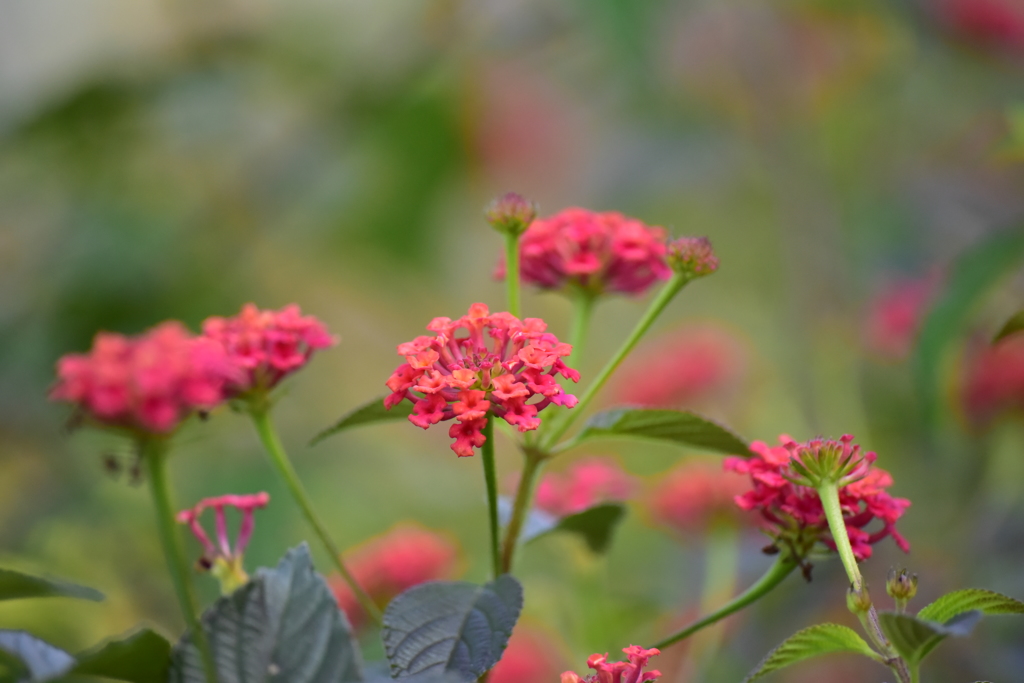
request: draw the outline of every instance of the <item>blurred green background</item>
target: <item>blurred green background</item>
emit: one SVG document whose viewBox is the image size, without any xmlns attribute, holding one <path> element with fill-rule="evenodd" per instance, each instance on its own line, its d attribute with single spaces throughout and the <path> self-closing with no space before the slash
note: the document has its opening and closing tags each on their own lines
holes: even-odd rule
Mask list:
<svg viewBox="0 0 1024 683">
<path fill-rule="evenodd" d="M 503 309 L 503 288 L 491 278 L 501 241 L 482 221 L 481 208 L 500 191 L 521 191 L 550 213 L 571 205 L 627 213 L 680 234 L 710 235 L 723 266 L 679 296 L 651 338 L 696 323 L 723 325 L 749 349 L 749 367 L 730 397 L 701 407 L 753 440 L 853 433 L 897 479 L 892 493 L 914 500 L 900 527 L 914 546 L 907 559 L 887 540 L 864 569 L 879 598 L 887 569 L 904 564 L 921 575 L 919 605 L 952 588 L 974 586 L 1024 596 L 1024 428 L 1012 414 L 982 429 L 969 427 L 957 402 L 965 358 L 1021 305 L 1024 115 L 1024 4 L 1018 0 L 595 0 L 383 1 L 0 0 L 0 564 L 74 579 L 107 593 L 104 604 L 32 601 L 0 604 L 0 627 L 30 629 L 64 648 L 82 648 L 145 620 L 172 634 L 181 628 L 144 489 L 104 473 L 103 454 L 126 454 L 126 445 L 96 433 L 65 434 L 66 408 L 45 401 L 58 355 L 87 349 L 97 329 L 136 333 L 169 317 L 196 328 L 208 314 L 231 315 L 246 301 L 274 308 L 296 301 L 343 339 L 290 382 L 276 415 L 297 465 L 341 544 L 349 547 L 406 519 L 453 532 L 464 548 L 467 578 L 483 579 L 486 524 L 479 462 L 453 457 L 443 432 L 396 424 L 350 432 L 308 449 L 308 439 L 349 408 L 383 392 L 399 342 L 412 339 L 433 316 L 460 316 L 476 300 Z M 653 640 L 700 595 L 703 544 L 679 542 L 632 513 L 607 559 L 592 559 L 576 539 L 548 538 L 524 554 L 527 618 L 554 633 L 567 662 L 581 671 L 586 654 Z M 181 434 L 173 468 L 182 508 L 207 495 L 268 490 L 275 502 L 259 514 L 248 565 L 268 564 L 309 534 L 268 467 L 248 421 L 225 411 Z M 851 625 L 839 562 L 821 562 L 810 585 L 795 577 L 736 623 L 706 680 L 736 681 L 789 633 L 827 618 Z M 1024 625 L 993 617 L 969 639 L 947 644 L 924 666 L 927 681 L 1017 680 L 1024 669 Z M 864 341 L 873 299 L 900 282 L 930 277 L 941 282 L 915 351 L 883 359 Z M 599 307 L 582 376 L 594 373 L 643 310 L 643 302 L 617 297 Z M 615 455 L 629 473 L 652 478 L 691 453 L 611 442 L 554 463 L 555 470 L 584 454 Z M 883 681 L 887 673 L 876 665 L 838 657 L 775 675 L 777 681 Z M 563 298 L 529 292 L 524 309 L 567 336 L 569 305 Z M 752 532 L 741 554 L 741 582 L 751 581 L 768 565 Z M 519 455 L 502 439 L 498 463 L 503 477 L 517 471 Z M 199 579 L 206 600 L 217 594 L 213 580 Z M 665 659 L 666 681 L 683 681 Z"/>
</svg>

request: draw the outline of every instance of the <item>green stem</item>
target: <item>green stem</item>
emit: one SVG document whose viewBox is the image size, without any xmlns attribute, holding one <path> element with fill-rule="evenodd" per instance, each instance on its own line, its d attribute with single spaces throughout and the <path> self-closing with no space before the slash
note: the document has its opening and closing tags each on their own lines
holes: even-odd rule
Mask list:
<svg viewBox="0 0 1024 683">
<path fill-rule="evenodd" d="M 575 293 L 573 304 L 573 324 L 569 342 L 573 348 L 570 358 L 571 365 L 578 370 L 581 365 L 590 321 L 597 296 L 581 289 Z"/>
<path fill-rule="evenodd" d="M 520 308 L 520 258 L 518 244 L 520 235 L 510 232 L 505 232 L 506 267 L 506 280 L 508 307 L 508 312 L 517 317 L 521 317 Z"/>
<path fill-rule="evenodd" d="M 799 564 L 789 555 L 780 555 L 762 577 L 747 590 L 719 609 L 684 628 L 680 631 L 656 643 L 653 647 L 661 649 L 680 641 L 734 613 L 758 600 L 780 584 Z"/>
<path fill-rule="evenodd" d="M 494 579 L 501 574 L 501 564 L 499 544 L 498 494 L 497 490 L 493 432 L 493 422 L 495 418 L 491 416 L 487 420 L 482 432 L 485 438 L 481 451 L 488 503 L 490 542 Z"/>
<path fill-rule="evenodd" d="M 501 560 L 501 569 L 503 573 L 511 572 L 515 551 L 523 525 L 532 502 L 534 483 L 545 458 L 538 452 L 528 449 L 525 452 L 525 463 L 518 486 L 511 517 L 505 532 L 503 550 Z"/>
<path fill-rule="evenodd" d="M 540 451 L 548 451 L 570 428 L 578 415 L 582 415 L 589 404 L 675 296 L 690 281 L 690 276 L 682 273 L 674 273 L 671 278 L 657 295 L 623 344 L 591 383 L 575 408 L 566 412 L 564 416 L 541 441 Z"/>
<path fill-rule="evenodd" d="M 315 512 L 307 494 L 282 444 L 270 419 L 268 409 L 253 407 L 250 412 L 261 441 L 273 464 L 284 481 L 308 522 L 315 532 L 344 580 L 348 583 L 360 605 L 370 618 L 379 625 L 383 622 L 381 612 L 372 599 L 354 578 L 344 563 L 339 550 Z"/>
<path fill-rule="evenodd" d="M 864 584 L 849 538 L 842 512 L 838 492 L 838 486 L 834 483 L 823 483 L 816 489 L 823 506 L 836 547 L 853 588 L 857 593 L 864 589 Z"/>
<path fill-rule="evenodd" d="M 141 453 L 148 470 L 150 487 L 156 511 L 160 539 L 173 582 L 179 605 L 194 643 L 199 651 L 207 683 L 217 683 L 217 671 L 207 635 L 200 622 L 197 611 L 197 602 L 192 584 L 189 565 L 186 559 L 175 519 L 175 511 L 172 501 L 166 466 L 167 451 L 165 442 L 154 439 L 143 439 L 140 444 Z"/>
<path fill-rule="evenodd" d="M 919 665 L 914 665 L 916 666 L 909 667 L 910 683 L 919 683 L 920 679 L 919 669 Z"/>
</svg>

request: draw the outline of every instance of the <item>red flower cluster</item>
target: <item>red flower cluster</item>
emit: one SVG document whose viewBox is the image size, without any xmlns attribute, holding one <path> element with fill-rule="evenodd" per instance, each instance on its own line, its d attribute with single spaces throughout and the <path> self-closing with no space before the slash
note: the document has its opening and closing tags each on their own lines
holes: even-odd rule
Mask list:
<svg viewBox="0 0 1024 683">
<path fill-rule="evenodd" d="M 1024 409 L 1024 334 L 1006 338 L 995 345 L 984 345 L 967 364 L 961 394 L 965 411 L 972 422 L 982 424 L 990 421 L 1005 411 Z"/>
<path fill-rule="evenodd" d="M 545 332 L 546 322 L 536 318 L 519 319 L 506 312 L 490 314 L 486 305 L 479 303 L 470 306 L 468 314 L 454 321 L 445 317 L 436 318 L 426 327 L 436 336 L 421 336 L 396 348 L 406 359 L 385 383 L 393 393 L 384 399 L 388 410 L 407 398 L 414 403 L 414 413 L 408 417 L 412 423 L 424 429 L 443 420 L 458 419 L 449 429 L 449 435 L 456 440 L 451 448 L 460 456 L 470 456 L 486 441 L 482 431 L 490 414 L 500 417 L 523 432 L 536 429 L 540 424 L 538 413 L 552 403 L 572 408 L 577 402 L 576 397 L 563 391 L 556 379 L 556 374 L 578 382 L 579 374 L 560 360 L 571 353 L 572 347 L 559 341 L 553 334 Z M 539 395 L 540 399 L 534 403 L 527 402 Z M 458 336 L 461 329 L 467 336 Z"/>
<path fill-rule="evenodd" d="M 560 517 L 580 512 L 603 502 L 627 500 L 634 490 L 634 480 L 613 461 L 608 459 L 591 458 L 576 461 L 565 474 L 550 473 L 544 476 L 537 488 L 535 502 L 537 508 L 555 516 Z"/>
<path fill-rule="evenodd" d="M 661 654 L 659 649 L 645 649 L 635 645 L 622 649 L 626 653 L 628 661 L 620 662 L 607 662 L 608 654 L 595 654 L 588 658 L 587 666 L 597 672 L 589 676 L 583 677 L 571 671 L 564 672 L 561 676 L 561 683 L 641 683 L 658 679 L 661 675 L 661 671 L 653 670 L 644 672 L 650 657 Z"/>
<path fill-rule="evenodd" d="M 891 497 L 885 490 L 894 483 L 890 474 L 873 466 L 876 455 L 872 452 L 861 453 L 848 434 L 839 441 L 817 440 L 799 444 L 786 435 L 781 435 L 780 446 L 771 447 L 762 442 L 754 442 L 749 449 L 756 455 L 750 458 L 732 457 L 726 459 L 724 465 L 727 470 L 749 475 L 753 488 L 734 499 L 741 509 L 758 511 L 763 519 L 765 532 L 775 540 L 775 545 L 787 548 L 799 558 L 804 558 L 816 543 L 821 542 L 830 548 L 835 549 L 821 502 L 816 489 L 793 482 L 806 480 L 805 473 L 814 468 L 813 460 L 823 454 L 837 454 L 850 463 L 852 469 L 839 482 L 839 499 L 853 551 L 858 561 L 871 557 L 873 544 L 890 535 L 904 552 L 909 552 L 909 543 L 896 531 L 895 524 L 910 505 L 910 500 Z M 883 524 L 882 528 L 872 534 L 864 529 L 877 517 Z"/>
<path fill-rule="evenodd" d="M 943 0 L 941 8 L 947 23 L 957 32 L 966 38 L 986 47 L 1020 50 L 1024 47 L 1024 8 L 1016 0 Z"/>
<path fill-rule="evenodd" d="M 238 373 L 220 345 L 206 339 L 192 336 L 184 326 L 169 320 L 134 338 L 112 333 L 98 333 L 89 354 L 66 354 L 57 363 L 58 380 L 50 395 L 52 399 L 75 403 L 90 416 L 103 424 L 149 433 L 170 433 L 193 411 L 210 409 L 222 401 L 226 383 L 237 380 Z"/>
<path fill-rule="evenodd" d="M 896 360 L 904 358 L 908 355 L 912 347 L 927 309 L 933 298 L 937 283 L 937 277 L 930 277 L 922 279 L 900 282 L 883 291 L 870 305 L 865 332 L 865 343 L 871 351 L 882 357 Z"/>
<path fill-rule="evenodd" d="M 647 498 L 647 505 L 653 520 L 681 533 L 694 533 L 705 532 L 713 524 L 719 521 L 735 522 L 737 515 L 735 498 L 750 488 L 735 478 L 724 474 L 719 463 L 702 460 L 691 460 L 674 469 L 655 486 Z"/>
<path fill-rule="evenodd" d="M 232 494 L 201 500 L 195 507 L 180 512 L 177 517 L 179 523 L 188 524 L 192 532 L 204 547 L 204 553 L 201 564 L 209 569 L 219 559 L 229 563 L 240 561 L 251 538 L 254 527 L 254 511 L 265 507 L 269 502 L 269 494 L 262 492 L 257 494 L 239 495 Z M 225 507 L 234 507 L 241 513 L 242 518 L 233 546 L 228 538 Z M 217 537 L 217 545 L 210 539 L 200 524 L 199 520 L 205 509 L 213 509 L 215 513 L 215 525 Z"/>
<path fill-rule="evenodd" d="M 650 226 L 616 212 L 595 212 L 580 208 L 568 208 L 552 216 L 534 220 L 521 238 L 521 275 L 524 281 L 545 289 L 559 290 L 574 287 L 595 294 L 610 292 L 641 294 L 656 281 L 666 279 L 672 274 L 666 262 L 666 232 L 663 228 Z M 503 263 L 498 266 L 497 277 L 504 277 L 505 267 Z"/>
<path fill-rule="evenodd" d="M 328 333 L 324 325 L 313 316 L 302 316 L 298 306 L 294 304 L 286 306 L 279 311 L 261 310 L 251 303 L 243 306 L 239 314 L 229 318 L 215 316 L 207 318 L 203 324 L 203 336 L 221 344 L 234 364 L 239 370 L 239 378 L 229 386 L 232 395 L 240 395 L 255 389 L 269 389 L 277 385 L 283 378 L 304 366 L 315 350 L 327 348 L 337 343 L 337 339 Z"/>
<path fill-rule="evenodd" d="M 530 630 L 518 623 L 501 658 L 488 675 L 488 683 L 550 683 L 555 680 L 564 666 L 564 662 L 555 648 L 549 635 L 534 630 Z"/>
<path fill-rule="evenodd" d="M 415 526 L 400 525 L 346 554 L 346 563 L 355 580 L 379 606 L 383 607 L 395 596 L 409 588 L 427 581 L 452 578 L 456 571 L 458 562 L 458 548 L 443 535 Z M 345 612 L 354 626 L 361 625 L 366 616 L 348 584 L 339 577 L 331 577 L 330 584 L 340 608 Z"/>
</svg>

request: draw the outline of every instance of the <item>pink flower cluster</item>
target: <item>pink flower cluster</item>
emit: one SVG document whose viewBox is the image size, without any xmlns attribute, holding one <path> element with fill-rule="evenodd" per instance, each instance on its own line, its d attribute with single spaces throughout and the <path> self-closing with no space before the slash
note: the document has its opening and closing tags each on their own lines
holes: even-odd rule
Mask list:
<svg viewBox="0 0 1024 683">
<path fill-rule="evenodd" d="M 739 480 L 724 473 L 720 464 L 702 460 L 692 460 L 677 467 L 665 476 L 652 490 L 646 499 L 648 509 L 654 521 L 681 533 L 701 533 L 717 522 L 736 523 L 738 514 L 735 502 L 736 497 L 744 494 L 749 487 Z"/>
<path fill-rule="evenodd" d="M 195 411 L 211 409 L 222 401 L 226 384 L 238 379 L 238 372 L 221 346 L 208 339 L 194 337 L 179 322 L 167 321 L 136 337 L 104 332 L 97 334 L 89 354 L 66 354 L 57 363 L 57 382 L 50 395 L 55 400 L 75 403 L 91 417 L 103 424 L 148 433 L 170 433 L 182 420 Z"/>
<path fill-rule="evenodd" d="M 976 424 L 985 424 L 1008 410 L 1024 410 L 1024 335 L 1015 335 L 991 346 L 987 344 L 976 352 L 967 364 L 961 392 L 964 409 L 969 419 Z"/>
<path fill-rule="evenodd" d="M 416 526 L 400 525 L 346 554 L 346 563 L 355 580 L 379 606 L 383 607 L 395 596 L 407 589 L 427 581 L 452 578 L 456 572 L 459 554 L 456 546 L 443 535 Z M 360 626 L 365 620 L 366 615 L 348 584 L 339 576 L 330 578 L 330 585 L 340 608 L 345 612 L 354 626 Z"/>
<path fill-rule="evenodd" d="M 299 307 L 293 303 L 277 311 L 260 309 L 250 303 L 243 306 L 239 314 L 228 318 L 216 316 L 207 318 L 203 324 L 203 336 L 221 344 L 239 371 L 239 378 L 231 383 L 230 390 L 234 395 L 244 394 L 254 389 L 269 389 L 277 385 L 283 378 L 304 366 L 316 350 L 327 348 L 337 343 L 337 338 L 329 334 L 323 324 L 316 317 L 302 315 Z"/>
<path fill-rule="evenodd" d="M 205 550 L 200 564 L 209 570 L 218 558 L 231 563 L 240 561 L 251 538 L 254 528 L 254 511 L 263 508 L 269 503 L 269 494 L 262 492 L 257 494 L 239 495 L 232 494 L 201 500 L 195 507 L 180 512 L 177 517 L 179 523 L 188 524 L 193 534 L 200 542 Z M 225 511 L 226 507 L 234 507 L 240 512 L 242 518 L 233 546 L 228 537 Z M 200 517 L 207 508 L 215 511 L 216 545 L 208 536 L 200 523 Z"/>
<path fill-rule="evenodd" d="M 1024 7 L 1015 0 L 941 0 L 940 7 L 946 21 L 952 29 L 969 40 L 985 47 L 1018 51 L 1024 49 Z"/>
<path fill-rule="evenodd" d="M 903 359 L 910 353 L 923 319 L 934 296 L 938 280 L 932 276 L 923 279 L 906 281 L 894 284 L 879 294 L 870 305 L 865 331 L 865 343 L 870 350 L 881 357 L 896 360 Z"/>
<path fill-rule="evenodd" d="M 661 672 L 656 670 L 644 671 L 650 658 L 660 654 L 660 649 L 645 649 L 639 646 L 632 645 L 623 649 L 628 661 L 616 662 L 608 662 L 608 653 L 591 655 L 587 663 L 589 668 L 594 669 L 597 673 L 584 677 L 570 671 L 564 672 L 561 676 L 561 683 L 640 683 L 656 680 L 661 676 Z"/>
<path fill-rule="evenodd" d="M 407 360 L 394 371 L 386 383 L 393 393 L 383 400 L 388 410 L 407 398 L 415 405 L 408 420 L 424 429 L 443 420 L 457 419 L 448 431 L 455 441 L 451 449 L 460 456 L 471 456 L 486 440 L 482 432 L 489 414 L 503 419 L 523 432 L 536 429 L 540 424 L 538 413 L 552 403 L 572 408 L 577 402 L 576 397 L 563 391 L 556 379 L 557 374 L 578 382 L 579 373 L 566 366 L 562 359 L 571 353 L 572 347 L 546 332 L 546 322 L 536 318 L 519 319 L 506 312 L 491 314 L 485 304 L 477 303 L 470 307 L 468 314 L 454 321 L 445 317 L 435 318 L 427 327 L 435 336 L 420 336 L 397 347 L 398 353 Z M 536 396 L 541 397 L 535 403 L 528 402 Z"/>
<path fill-rule="evenodd" d="M 590 458 L 577 461 L 564 474 L 552 473 L 545 475 L 537 487 L 535 502 L 537 508 L 558 517 L 577 513 L 601 503 L 627 500 L 632 495 L 635 485 L 632 477 L 626 473 L 611 459 Z"/>
<path fill-rule="evenodd" d="M 616 212 L 596 212 L 580 208 L 569 208 L 548 217 L 534 220 L 521 238 L 521 275 L 524 281 L 544 289 L 561 290 L 572 286 L 594 294 L 609 292 L 640 294 L 657 281 L 666 279 L 672 274 L 666 262 L 666 232 L 663 228 L 650 226 Z M 501 263 L 496 274 L 504 278 L 505 265 Z"/>
<path fill-rule="evenodd" d="M 564 661 L 560 656 L 551 636 L 545 633 L 530 629 L 520 623 L 515 628 L 501 659 L 488 674 L 488 683 L 549 683 L 557 679 L 564 666 Z"/>
<path fill-rule="evenodd" d="M 810 460 L 820 453 L 836 453 L 849 455 L 853 470 L 840 481 L 839 493 L 840 503 L 853 551 L 858 560 L 870 558 L 873 544 L 890 535 L 904 552 L 909 552 L 909 543 L 896 531 L 895 524 L 910 505 L 910 500 L 892 497 L 886 490 L 894 481 L 889 473 L 874 466 L 875 454 L 871 452 L 861 453 L 848 434 L 839 441 L 817 440 L 799 444 L 786 435 L 781 435 L 779 446 L 771 447 L 762 442 L 754 442 L 749 449 L 755 454 L 751 458 L 729 457 L 724 464 L 726 470 L 749 475 L 752 487 L 750 491 L 735 498 L 737 504 L 742 510 L 756 511 L 761 515 L 765 532 L 773 538 L 776 546 L 787 548 L 802 560 L 818 541 L 835 550 L 820 498 L 814 488 L 794 483 L 805 478 L 803 473 L 814 468 Z M 882 521 L 882 528 L 874 532 L 864 530 L 875 519 Z"/>
</svg>

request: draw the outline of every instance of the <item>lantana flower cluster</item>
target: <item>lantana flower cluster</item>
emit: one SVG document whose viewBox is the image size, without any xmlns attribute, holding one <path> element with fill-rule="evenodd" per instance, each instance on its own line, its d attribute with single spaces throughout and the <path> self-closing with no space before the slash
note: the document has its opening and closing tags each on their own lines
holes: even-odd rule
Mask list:
<svg viewBox="0 0 1024 683">
<path fill-rule="evenodd" d="M 633 644 L 622 650 L 627 656 L 627 661 L 609 662 L 607 653 L 591 655 L 587 663 L 589 668 L 594 669 L 596 673 L 587 676 L 583 676 L 571 671 L 564 672 L 561 677 L 561 683 L 641 683 L 655 680 L 661 677 L 661 672 L 657 670 L 644 671 L 650 658 L 660 654 L 660 649 L 645 649 Z"/>
<path fill-rule="evenodd" d="M 627 500 L 633 493 L 636 487 L 634 479 L 620 468 L 614 460 L 603 458 L 588 458 L 577 461 L 564 473 L 550 473 L 545 475 L 538 484 L 535 496 L 535 507 L 556 517 L 561 517 L 577 513 L 601 503 Z"/>
<path fill-rule="evenodd" d="M 735 498 L 744 494 L 749 487 L 747 484 L 723 471 L 720 463 L 701 460 L 692 460 L 673 469 L 654 486 L 646 498 L 648 510 L 653 521 L 682 534 L 703 533 L 716 524 L 738 524 L 740 512 L 736 508 Z"/>
<path fill-rule="evenodd" d="M 398 346 L 397 352 L 406 359 L 394 372 L 385 384 L 393 391 L 383 402 L 389 410 L 407 398 L 415 405 L 408 420 L 424 429 L 445 420 L 456 419 L 448 434 L 455 439 L 451 449 L 460 457 L 472 455 L 486 440 L 482 431 L 490 414 L 501 418 L 522 432 L 534 430 L 540 425 L 538 413 L 551 404 L 573 407 L 578 402 L 575 396 L 565 393 L 556 378 L 560 375 L 577 383 L 580 374 L 561 361 L 572 352 L 572 347 L 546 331 L 546 322 L 537 318 L 519 319 L 506 312 L 491 314 L 486 304 L 472 304 L 466 315 L 454 321 L 445 317 L 435 318 L 427 327 L 435 336 L 424 335 Z"/>
<path fill-rule="evenodd" d="M 909 552 L 909 543 L 896 531 L 895 524 L 910 505 L 910 500 L 892 497 L 886 490 L 894 481 L 889 473 L 874 466 L 875 453 L 861 452 L 849 434 L 838 441 L 818 439 L 799 444 L 786 435 L 781 435 L 779 446 L 772 447 L 760 441 L 751 444 L 752 458 L 730 457 L 723 462 L 726 470 L 749 475 L 753 489 L 735 498 L 737 505 L 744 510 L 757 511 L 762 519 L 764 531 L 774 539 L 776 548 L 784 547 L 803 559 L 818 542 L 835 549 L 821 500 L 815 488 L 795 482 L 806 482 L 807 468 L 813 468 L 812 460 L 824 454 L 838 454 L 852 466 L 838 483 L 839 500 L 853 552 L 858 561 L 870 558 L 873 544 L 890 535 L 903 552 Z M 864 529 L 877 518 L 883 526 L 873 533 Z"/>
</svg>

